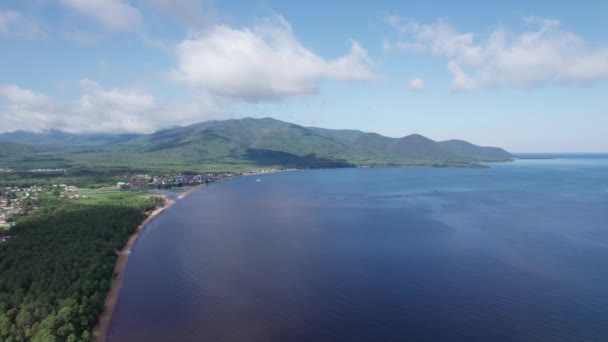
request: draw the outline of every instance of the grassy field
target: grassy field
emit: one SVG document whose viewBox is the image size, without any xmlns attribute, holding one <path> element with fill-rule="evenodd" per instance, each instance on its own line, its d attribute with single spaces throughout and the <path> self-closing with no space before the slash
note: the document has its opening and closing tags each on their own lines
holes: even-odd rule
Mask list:
<svg viewBox="0 0 608 342">
<path fill-rule="evenodd" d="M 90 198 L 73 200 L 83 204 L 96 204 L 114 201 L 117 200 L 122 200 L 150 195 L 151 195 L 148 189 L 135 189 L 121 190 L 114 187 L 104 187 L 96 189 L 91 189 L 83 188 L 70 192 L 66 191 L 61 193 L 62 196 L 65 195 L 69 196 L 74 195 L 86 196 Z"/>
</svg>

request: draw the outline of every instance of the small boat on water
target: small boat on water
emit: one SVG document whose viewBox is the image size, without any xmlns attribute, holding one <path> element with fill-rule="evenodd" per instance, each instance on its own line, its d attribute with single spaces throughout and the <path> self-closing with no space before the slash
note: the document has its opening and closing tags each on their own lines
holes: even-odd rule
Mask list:
<svg viewBox="0 0 608 342">
<path fill-rule="evenodd" d="M 256 179 L 256 182 L 261 182 L 261 179 L 257 178 L 259 179 Z"/>
</svg>

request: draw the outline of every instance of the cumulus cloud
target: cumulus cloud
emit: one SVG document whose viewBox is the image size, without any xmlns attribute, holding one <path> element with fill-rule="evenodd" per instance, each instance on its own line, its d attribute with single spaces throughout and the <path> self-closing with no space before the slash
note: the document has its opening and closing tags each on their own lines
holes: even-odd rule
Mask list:
<svg viewBox="0 0 608 342">
<path fill-rule="evenodd" d="M 73 102 L 59 102 L 45 95 L 14 85 L 0 85 L 0 98 L 5 104 L 0 106 L 0 119 L 3 123 L 0 133 L 20 129 L 39 131 L 57 128 L 70 132 L 152 132 L 159 129 L 177 124 L 187 124 L 210 119 L 224 117 L 228 115 L 222 110 L 223 106 L 216 98 L 199 94 L 189 102 L 177 104 L 160 101 L 145 91 L 135 88 L 121 88 L 105 89 L 91 80 L 85 79 L 80 81 L 81 96 Z"/>
<path fill-rule="evenodd" d="M 431 24 L 425 24 L 395 16 L 388 16 L 385 21 L 397 31 L 398 39 L 391 41 L 386 39 L 382 44 L 386 51 L 396 50 L 435 54 L 448 59 L 447 67 L 453 78 L 451 87 L 453 91 L 469 91 L 481 88 L 494 87 L 536 87 L 551 83 L 564 84 L 586 84 L 599 80 L 608 78 L 608 46 L 594 47 L 575 34 L 563 29 L 559 21 L 555 20 L 533 17 L 524 18 L 524 23 L 534 28 L 517 34 L 503 28 L 496 29 L 486 36 L 480 37 L 472 32 L 460 33 L 452 25 L 441 19 Z"/>
<path fill-rule="evenodd" d="M 170 70 L 171 79 L 189 87 L 193 95 L 182 102 L 169 102 L 160 100 L 149 93 L 137 87 L 105 88 L 87 78 L 80 82 L 73 101 L 56 100 L 46 94 L 12 84 L 0 85 L 0 132 L 21 129 L 38 131 L 56 128 L 71 132 L 151 132 L 168 126 L 188 124 L 213 119 L 232 117 L 229 111 L 230 105 L 242 100 L 251 102 L 279 100 L 291 96 L 316 93 L 324 81 L 369 81 L 377 78 L 372 69 L 374 63 L 360 44 L 352 40 L 349 52 L 335 58 L 321 57 L 300 43 L 288 22 L 279 16 L 257 21 L 251 28 L 236 28 L 225 25 L 212 25 L 203 30 L 191 31 L 188 38 L 175 45 L 176 66 Z M 83 15 L 90 17 L 109 30 L 130 30 L 143 35 L 140 12 L 126 0 L 91 1 L 77 0 L 60 0 L 62 4 Z M 170 2 L 162 0 L 140 0 L 158 8 L 169 6 Z M 197 4 L 188 0 L 181 0 L 182 8 L 195 10 Z M 0 22 L 0 31 L 11 25 L 12 17 Z M 99 65 L 102 71 L 105 64 L 103 60 Z"/>
<path fill-rule="evenodd" d="M 252 28 L 239 29 L 223 25 L 217 25 L 202 33 L 179 43 L 177 49 L 177 66 L 171 73 L 173 79 L 196 88 L 205 89 L 216 95 L 253 102 L 265 100 L 274 100 L 296 95 L 316 93 L 322 81 L 368 81 L 377 78 L 371 68 L 373 63 L 365 49 L 356 41 L 351 42 L 351 49 L 349 53 L 333 60 L 326 60 L 302 45 L 295 36 L 289 23 L 280 15 L 272 18 L 258 21 Z"/>
<path fill-rule="evenodd" d="M 408 82 L 407 86 L 408 90 L 413 91 L 420 91 L 425 90 L 427 86 L 425 81 L 423 79 L 419 78 L 415 77 L 417 78 L 411 78 Z"/>
<path fill-rule="evenodd" d="M 63 5 L 77 12 L 94 20 L 107 29 L 115 31 L 125 31 L 140 27 L 142 23 L 142 17 L 140 11 L 126 1 L 120 0 L 59 0 Z"/>
<path fill-rule="evenodd" d="M 17 129 L 30 128 L 34 130 L 44 127 L 53 128 L 57 122 L 56 117 L 47 115 L 48 112 L 61 112 L 61 107 L 47 96 L 13 85 L 4 85 L 0 87 L 0 97 L 6 102 L 6 106 L 0 107 L 0 118 L 3 123 L 0 131 L 9 131 Z"/>
</svg>

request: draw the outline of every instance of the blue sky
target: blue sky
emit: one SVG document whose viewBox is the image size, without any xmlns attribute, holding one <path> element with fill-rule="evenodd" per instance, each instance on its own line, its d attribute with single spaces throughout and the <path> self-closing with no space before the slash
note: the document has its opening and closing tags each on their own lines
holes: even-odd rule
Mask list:
<svg viewBox="0 0 608 342">
<path fill-rule="evenodd" d="M 500 146 L 516 152 L 608 152 L 608 44 L 606 16 L 608 5 L 607 1 L 511 1 L 499 2 L 477 1 L 315 1 L 105 0 L 12 0 L 0 2 L 0 132 L 20 129 L 37 131 L 56 128 L 72 132 L 150 132 L 165 127 L 216 119 L 269 116 L 304 125 L 372 131 L 395 137 L 418 133 L 436 140 L 462 138 L 478 144 Z"/>
</svg>

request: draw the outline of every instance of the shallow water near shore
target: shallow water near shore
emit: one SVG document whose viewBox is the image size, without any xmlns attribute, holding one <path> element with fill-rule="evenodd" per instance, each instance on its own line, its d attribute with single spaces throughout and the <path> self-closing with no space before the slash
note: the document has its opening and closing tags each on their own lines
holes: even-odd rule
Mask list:
<svg viewBox="0 0 608 342">
<path fill-rule="evenodd" d="M 570 155 L 547 159 L 530 160 L 493 164 L 491 169 L 388 168 L 384 169 L 345 169 L 298 171 L 240 178 L 196 189 L 148 225 L 132 250 L 108 334 L 109 341 L 285 341 L 432 340 L 604 340 L 608 339 L 608 174 L 608 155 Z"/>
</svg>

